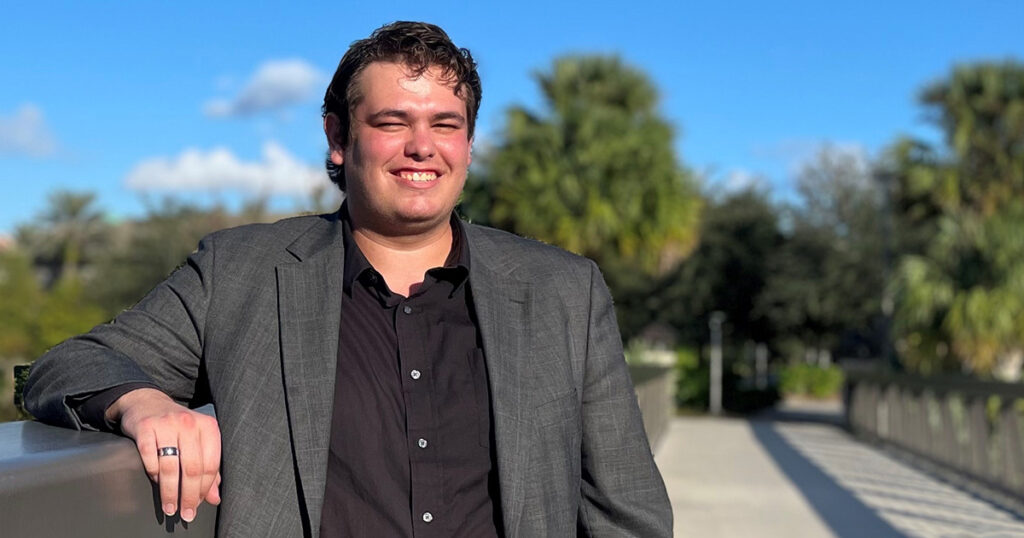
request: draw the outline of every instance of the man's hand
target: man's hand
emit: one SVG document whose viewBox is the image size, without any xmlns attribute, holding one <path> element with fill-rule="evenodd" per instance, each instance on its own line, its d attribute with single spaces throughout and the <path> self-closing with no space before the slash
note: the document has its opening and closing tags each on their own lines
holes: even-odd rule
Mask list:
<svg viewBox="0 0 1024 538">
<path fill-rule="evenodd" d="M 165 514 L 172 515 L 180 508 L 180 518 L 189 522 L 194 519 L 199 504 L 204 500 L 214 505 L 219 504 L 221 442 L 219 428 L 215 418 L 191 410 L 178 404 L 161 391 L 149 388 L 143 388 L 126 393 L 109 407 L 106 414 L 107 419 L 120 422 L 123 433 L 135 440 L 145 469 L 150 478 L 159 485 L 162 508 Z M 167 447 L 177 448 L 178 456 L 158 455 L 158 450 Z"/>
</svg>

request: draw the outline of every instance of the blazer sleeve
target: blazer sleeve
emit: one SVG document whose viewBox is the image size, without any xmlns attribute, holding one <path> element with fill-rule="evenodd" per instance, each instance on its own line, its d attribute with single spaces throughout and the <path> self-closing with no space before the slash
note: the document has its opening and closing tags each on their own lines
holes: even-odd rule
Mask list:
<svg viewBox="0 0 1024 538">
<path fill-rule="evenodd" d="M 591 262 L 590 306 L 582 401 L 581 498 L 578 521 L 578 533 L 582 536 L 602 536 L 655 538 L 672 536 L 672 510 L 663 481 L 655 465 L 645 432 L 632 383 L 625 361 L 611 296 L 596 265 Z"/>
<path fill-rule="evenodd" d="M 28 411 L 42 422 L 79 429 L 94 429 L 76 413 L 77 404 L 90 396 L 110 388 L 130 383 L 154 384 L 180 403 L 194 407 L 208 403 L 208 390 L 197 391 L 207 313 L 211 295 L 214 260 L 212 235 L 201 240 L 198 248 L 185 263 L 152 290 L 137 304 L 108 323 L 96 327 L 86 334 L 74 337 L 54 347 L 33 364 L 25 389 L 25 401 Z"/>
</svg>

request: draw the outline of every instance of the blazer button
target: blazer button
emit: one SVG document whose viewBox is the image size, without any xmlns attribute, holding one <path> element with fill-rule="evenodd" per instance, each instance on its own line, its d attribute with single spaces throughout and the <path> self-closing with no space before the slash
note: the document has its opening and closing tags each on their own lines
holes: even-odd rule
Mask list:
<svg viewBox="0 0 1024 538">
<path fill-rule="evenodd" d="M 422 516 L 422 518 L 425 523 L 429 523 L 433 521 L 433 515 L 429 512 L 424 512 Z"/>
<path fill-rule="evenodd" d="M 418 380 L 421 376 L 421 372 L 415 369 L 410 372 L 410 377 L 414 380 Z"/>
</svg>

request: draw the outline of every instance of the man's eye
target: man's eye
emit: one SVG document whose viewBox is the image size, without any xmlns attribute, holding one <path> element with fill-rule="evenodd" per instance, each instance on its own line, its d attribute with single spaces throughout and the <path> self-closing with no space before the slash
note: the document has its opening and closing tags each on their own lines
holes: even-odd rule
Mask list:
<svg viewBox="0 0 1024 538">
<path fill-rule="evenodd" d="M 442 124 L 436 124 L 435 127 L 436 128 L 448 130 L 452 130 L 460 128 L 459 127 L 459 126 L 455 124 L 444 123 Z"/>
</svg>

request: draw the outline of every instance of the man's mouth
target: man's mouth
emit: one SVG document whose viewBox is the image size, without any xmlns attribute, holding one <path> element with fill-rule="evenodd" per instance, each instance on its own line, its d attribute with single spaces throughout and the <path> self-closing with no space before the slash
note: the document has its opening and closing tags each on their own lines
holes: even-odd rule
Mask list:
<svg viewBox="0 0 1024 538">
<path fill-rule="evenodd" d="M 395 173 L 402 178 L 414 182 L 428 182 L 437 179 L 438 175 L 435 171 L 419 171 L 401 170 Z"/>
</svg>

